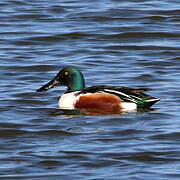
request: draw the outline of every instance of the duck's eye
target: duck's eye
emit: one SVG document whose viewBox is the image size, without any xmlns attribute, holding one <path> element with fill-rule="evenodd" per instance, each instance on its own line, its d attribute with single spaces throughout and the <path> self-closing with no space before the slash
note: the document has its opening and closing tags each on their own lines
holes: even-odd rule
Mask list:
<svg viewBox="0 0 180 180">
<path fill-rule="evenodd" d="M 69 76 L 69 72 L 66 71 L 66 72 L 63 73 L 67 76 L 68 74 Z"/>
</svg>

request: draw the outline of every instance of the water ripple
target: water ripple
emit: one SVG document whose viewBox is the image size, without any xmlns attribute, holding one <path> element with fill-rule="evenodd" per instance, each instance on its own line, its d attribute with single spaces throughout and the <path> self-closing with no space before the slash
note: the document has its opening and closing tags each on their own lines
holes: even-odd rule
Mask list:
<svg viewBox="0 0 180 180">
<path fill-rule="evenodd" d="M 180 60 L 179 25 L 179 1 L 128 1 L 107 0 L 103 1 L 71 1 L 67 0 L 39 1 L 12 0 L 8 1 L 2 0 L 0 4 L 0 29 L 0 41 L 1 45 L 0 54 L 1 69 L 0 108 L 1 115 L 0 122 L 0 138 L 1 142 L 0 157 L 1 164 L 0 173 L 0 179 L 80 179 L 122 179 L 174 179 L 178 179 L 179 173 L 179 104 L 180 100 L 179 81 Z M 75 112 L 58 110 L 58 99 L 66 89 L 62 87 L 43 93 L 36 93 L 37 89 L 43 84 L 51 80 L 62 67 L 70 65 L 78 66 L 85 76 L 86 86 L 98 84 L 105 84 L 119 86 L 152 88 L 153 90 L 147 93 L 153 96 L 162 98 L 151 111 L 147 111 L 110 116 L 87 116 Z"/>
</svg>

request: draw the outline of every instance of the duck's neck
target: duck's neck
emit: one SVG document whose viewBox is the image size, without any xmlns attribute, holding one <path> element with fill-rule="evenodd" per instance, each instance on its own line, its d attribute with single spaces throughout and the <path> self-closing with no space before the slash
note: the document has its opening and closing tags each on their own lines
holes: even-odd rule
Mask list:
<svg viewBox="0 0 180 180">
<path fill-rule="evenodd" d="M 85 88 L 85 81 L 83 76 L 79 76 L 77 79 L 77 77 L 72 79 L 71 83 L 69 83 L 67 90 L 67 92 L 70 92 L 79 91 Z"/>
</svg>

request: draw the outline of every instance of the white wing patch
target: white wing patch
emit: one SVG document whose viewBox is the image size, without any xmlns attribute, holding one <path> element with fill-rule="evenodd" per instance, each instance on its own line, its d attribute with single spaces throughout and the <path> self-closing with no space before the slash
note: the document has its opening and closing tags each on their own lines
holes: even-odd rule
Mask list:
<svg viewBox="0 0 180 180">
<path fill-rule="evenodd" d="M 119 91 L 107 89 L 104 89 L 105 92 L 108 92 L 118 94 L 128 98 L 129 99 L 135 103 L 137 102 L 128 95 Z"/>
<path fill-rule="evenodd" d="M 105 89 L 103 90 L 106 92 L 111 92 L 122 95 L 131 99 L 131 97 L 126 94 L 123 93 L 115 90 Z"/>
</svg>

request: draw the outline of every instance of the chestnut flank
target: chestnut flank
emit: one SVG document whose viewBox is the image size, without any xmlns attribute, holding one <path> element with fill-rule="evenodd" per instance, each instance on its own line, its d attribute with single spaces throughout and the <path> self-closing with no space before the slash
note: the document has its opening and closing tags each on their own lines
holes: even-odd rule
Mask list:
<svg viewBox="0 0 180 180">
<path fill-rule="evenodd" d="M 98 93 L 94 94 L 89 94 L 81 96 L 77 102 L 76 101 L 75 108 L 84 110 L 86 112 L 101 114 L 106 114 L 110 113 L 114 114 L 121 113 L 122 111 L 121 102 L 120 98 L 114 95 L 106 93 Z"/>
</svg>

